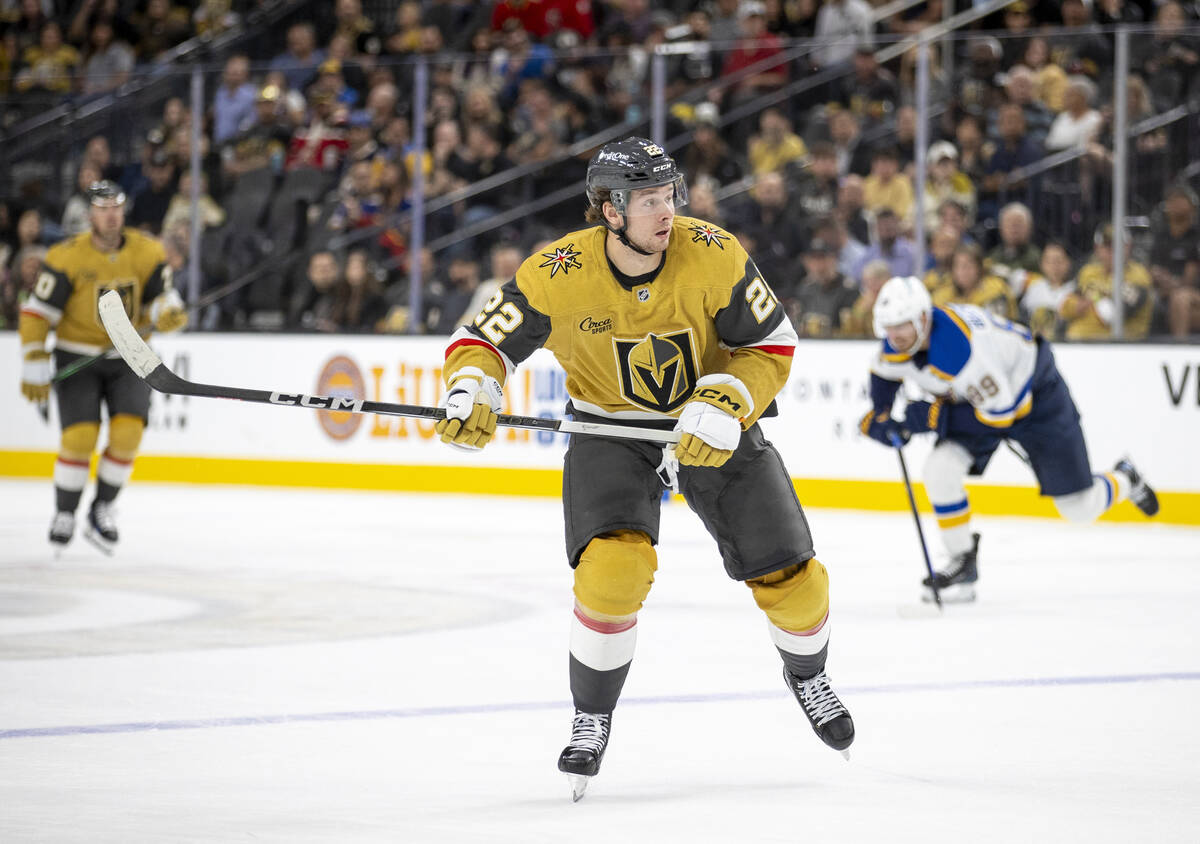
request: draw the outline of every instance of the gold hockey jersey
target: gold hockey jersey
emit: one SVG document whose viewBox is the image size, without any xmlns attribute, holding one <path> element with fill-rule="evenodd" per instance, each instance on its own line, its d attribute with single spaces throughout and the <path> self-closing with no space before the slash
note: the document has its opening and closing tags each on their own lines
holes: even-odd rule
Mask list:
<svg viewBox="0 0 1200 844">
<path fill-rule="evenodd" d="M 622 280 L 610 265 L 605 250 L 607 229 L 598 226 L 569 234 L 526 259 L 515 276 L 489 300 L 475 320 L 451 336 L 445 368 L 447 383 L 464 367 L 476 368 L 504 383 L 517 364 L 541 346 L 550 349 L 566 373 L 566 389 L 576 411 L 620 419 L 664 420 L 677 416 L 702 376 L 715 373 L 731 374 L 742 382 L 754 406 L 743 422 L 747 427 L 766 411 L 787 379 L 797 337 L 775 295 L 735 237 L 717 227 L 697 219 L 676 216 L 662 264 L 653 276 Z"/>
<path fill-rule="evenodd" d="M 48 330 L 37 317 L 56 330 L 56 348 L 94 356 L 112 345 L 98 316 L 98 299 L 107 290 L 117 290 L 132 321 L 138 326 L 145 321 L 144 310 L 152 300 L 172 287 L 171 273 L 162 244 L 154 238 L 134 229 L 125 229 L 120 247 L 114 252 L 102 252 L 93 245 L 90 232 L 83 232 L 49 248 L 32 294 L 22 308 L 21 333 L 23 347 L 44 339 Z"/>
</svg>

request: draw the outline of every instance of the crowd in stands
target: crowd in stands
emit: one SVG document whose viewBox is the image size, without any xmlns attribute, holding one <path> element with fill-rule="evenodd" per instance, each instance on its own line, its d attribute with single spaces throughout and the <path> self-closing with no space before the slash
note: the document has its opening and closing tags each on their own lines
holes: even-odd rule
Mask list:
<svg viewBox="0 0 1200 844">
<path fill-rule="evenodd" d="M 1119 307 L 1125 338 L 1200 338 L 1200 210 L 1190 169 L 1200 121 L 1200 29 L 1194 7 L 1169 0 L 1019 0 L 932 49 L 925 184 L 916 190 L 916 50 L 880 64 L 880 48 L 943 18 L 943 0 L 929 0 L 882 21 L 867 0 L 492 0 L 338 0 L 305 5 L 283 25 L 224 57 L 207 84 L 204 124 L 195 128 L 182 90 L 164 98 L 129 149 L 117 149 L 106 132 L 82 138 L 61 179 L 17 186 L 0 199 L 0 328 L 13 328 L 17 303 L 33 285 L 46 246 L 87 228 L 85 188 L 98 177 L 116 180 L 128 195 L 128 224 L 159 235 L 181 275 L 195 254 L 206 292 L 232 290 L 201 313 L 199 328 L 449 333 L 552 236 L 583 226 L 583 141 L 611 127 L 648 120 L 652 47 L 668 42 L 695 43 L 667 60 L 667 143 L 691 181 L 688 214 L 722 225 L 744 242 L 803 336 L 868 337 L 874 294 L 893 274 L 923 277 L 936 304 L 969 301 L 1056 339 L 1107 339 Z M 238 28 L 263 0 L 0 0 L 0 89 L 7 127 L 47 101 L 82 101 L 119 88 L 184 41 Z M 1128 226 L 1115 234 L 1111 225 L 1115 24 L 1134 24 L 1129 78 Z M 415 56 L 429 60 L 423 154 L 413 139 Z M 413 261 L 411 212 L 418 187 L 428 212 L 418 261 Z M 1126 258 L 1122 301 L 1113 300 L 1114 241 L 1120 235 Z M 453 201 L 437 201 L 515 168 L 524 174 Z M 192 205 L 192 137 L 200 137 L 199 204 Z M 558 193 L 568 198 L 523 214 L 523 204 Z M 760 98 L 799 83 L 799 93 L 755 107 Z M 421 312 L 409 313 L 413 284 L 420 285 Z M 942 50 L 952 50 L 953 73 L 945 73 Z M 200 243 L 192 243 L 193 214 L 199 214 Z"/>
</svg>

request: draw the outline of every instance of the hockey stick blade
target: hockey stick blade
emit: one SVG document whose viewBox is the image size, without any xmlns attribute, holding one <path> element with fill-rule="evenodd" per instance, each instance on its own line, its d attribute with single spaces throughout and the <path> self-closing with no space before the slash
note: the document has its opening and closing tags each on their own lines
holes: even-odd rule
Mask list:
<svg viewBox="0 0 1200 844">
<path fill-rule="evenodd" d="M 170 370 L 139 334 L 129 319 L 118 293 L 110 291 L 100 297 L 98 307 L 101 320 L 117 351 L 135 373 L 157 391 L 169 394 L 240 400 L 248 402 L 342 412 L 423 418 L 437 420 L 446 418 L 442 408 L 371 401 L 344 397 L 322 396 L 202 384 L 183 379 Z M 602 423 L 595 423 L 500 414 L 496 423 L 501 426 L 525 429 L 639 440 L 667 444 L 678 442 L 679 432 Z"/>
</svg>

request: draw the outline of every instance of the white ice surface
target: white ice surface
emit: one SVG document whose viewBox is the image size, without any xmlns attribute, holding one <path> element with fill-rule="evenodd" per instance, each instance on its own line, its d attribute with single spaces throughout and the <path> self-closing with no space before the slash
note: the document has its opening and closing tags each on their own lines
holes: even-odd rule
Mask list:
<svg viewBox="0 0 1200 844">
<path fill-rule="evenodd" d="M 1041 520 L 982 518 L 980 601 L 936 618 L 905 618 L 924 570 L 910 516 L 808 509 L 818 553 L 831 572 L 833 629 L 828 673 L 855 717 L 858 733 L 850 763 L 818 742 L 779 677 L 779 661 L 748 591 L 725 577 L 712 542 L 684 504 L 664 507 L 659 576 L 639 621 L 639 644 L 602 771 L 577 805 L 554 762 L 570 730 L 566 670 L 572 580 L 561 554 L 561 505 L 555 501 L 132 484 L 119 501 L 121 548 L 110 560 L 79 539 L 55 562 L 45 543 L 52 497 L 48 483 L 0 482 L 0 842 L 765 842 L 1198 841 L 1200 830 L 1200 531 L 1151 524 L 1082 526 Z"/>
</svg>

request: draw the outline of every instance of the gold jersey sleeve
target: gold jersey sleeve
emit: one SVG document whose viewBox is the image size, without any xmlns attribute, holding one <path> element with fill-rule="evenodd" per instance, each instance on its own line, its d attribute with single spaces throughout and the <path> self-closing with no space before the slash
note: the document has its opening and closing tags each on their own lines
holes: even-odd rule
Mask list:
<svg viewBox="0 0 1200 844">
<path fill-rule="evenodd" d="M 650 283 L 623 286 L 611 269 L 604 249 L 608 231 L 599 226 L 568 234 L 526 259 L 516 274 L 469 325 L 455 334 L 447 351 L 446 377 L 465 367 L 478 368 L 501 379 L 538 347 L 549 348 L 565 371 L 567 391 L 576 410 L 615 418 L 652 420 L 676 417 L 703 375 L 720 373 L 732 374 L 744 383 L 756 408 L 747 425 L 764 412 L 786 380 L 797 337 L 773 292 L 737 239 L 720 228 L 694 218 L 676 217 L 662 267 Z"/>
<path fill-rule="evenodd" d="M 110 289 L 118 292 L 132 321 L 143 328 L 148 321 L 145 312 L 151 300 L 172 284 L 164 248 L 158 240 L 137 230 L 126 229 L 121 246 L 114 252 L 101 252 L 93 244 L 88 231 L 53 246 L 47 253 L 41 274 L 26 308 L 56 327 L 56 348 L 83 354 L 97 354 L 112 346 L 98 315 L 98 298 Z"/>
</svg>

